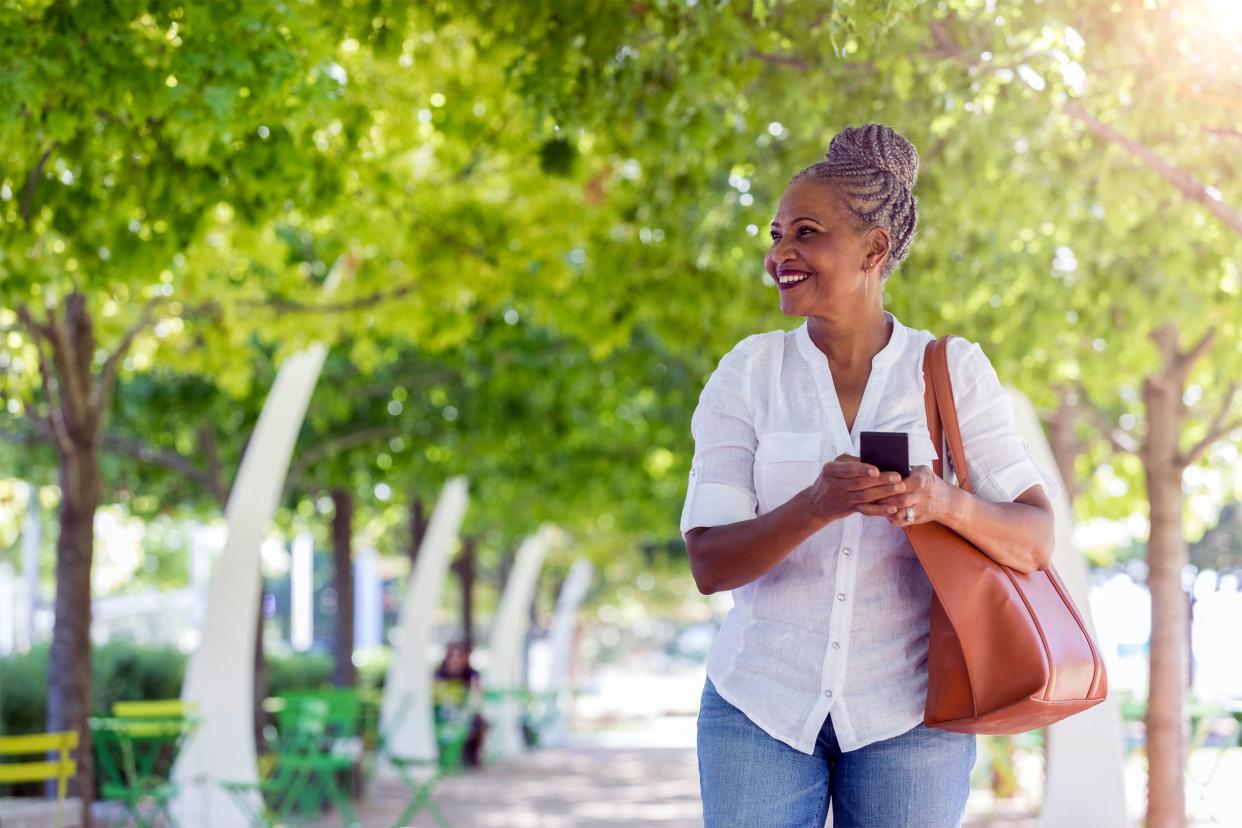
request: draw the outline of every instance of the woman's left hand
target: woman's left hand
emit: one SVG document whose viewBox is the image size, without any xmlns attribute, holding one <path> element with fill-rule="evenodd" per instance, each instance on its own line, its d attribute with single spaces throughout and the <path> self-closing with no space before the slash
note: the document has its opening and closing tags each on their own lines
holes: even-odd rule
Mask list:
<svg viewBox="0 0 1242 828">
<path fill-rule="evenodd" d="M 892 525 L 901 527 L 940 520 L 947 511 L 950 491 L 948 485 L 927 466 L 917 466 L 911 469 L 911 474 L 903 480 L 904 491 L 880 500 L 856 505 L 855 511 L 865 515 L 885 518 Z M 907 521 L 907 513 L 912 519 Z"/>
</svg>

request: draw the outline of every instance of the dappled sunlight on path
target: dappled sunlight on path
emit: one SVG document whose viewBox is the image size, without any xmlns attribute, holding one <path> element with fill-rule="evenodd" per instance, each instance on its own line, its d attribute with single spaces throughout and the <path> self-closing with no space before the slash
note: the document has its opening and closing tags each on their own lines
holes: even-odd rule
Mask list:
<svg viewBox="0 0 1242 828">
<path fill-rule="evenodd" d="M 702 826 L 696 759 L 692 748 L 626 748 L 578 746 L 534 751 L 520 760 L 497 764 L 444 779 L 436 788 L 434 798 L 455 828 L 566 828 L 584 826 L 591 828 L 618 828 L 642 824 L 672 828 Z M 378 782 L 358 812 L 365 828 L 390 827 L 408 801 L 398 783 Z M 436 825 L 429 812 L 419 813 L 411 824 L 417 828 Z M 317 822 L 315 828 L 335 828 L 342 824 L 337 817 Z"/>
</svg>

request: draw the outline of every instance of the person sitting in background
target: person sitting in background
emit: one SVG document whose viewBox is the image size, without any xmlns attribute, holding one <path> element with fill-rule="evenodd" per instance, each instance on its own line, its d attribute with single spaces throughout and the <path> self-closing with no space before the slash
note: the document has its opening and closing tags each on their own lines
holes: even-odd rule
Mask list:
<svg viewBox="0 0 1242 828">
<path fill-rule="evenodd" d="M 445 721 L 454 720 L 464 724 L 468 729 L 462 755 L 465 762 L 472 767 L 480 766 L 481 746 L 488 725 L 480 712 L 482 692 L 480 674 L 470 664 L 470 648 L 464 641 L 454 641 L 449 644 L 444 657 L 435 674 L 436 720 L 438 724 Z"/>
</svg>

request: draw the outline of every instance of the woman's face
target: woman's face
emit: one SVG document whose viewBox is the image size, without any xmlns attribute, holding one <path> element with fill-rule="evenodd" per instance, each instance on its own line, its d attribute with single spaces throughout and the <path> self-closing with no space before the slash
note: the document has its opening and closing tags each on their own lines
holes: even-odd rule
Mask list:
<svg viewBox="0 0 1242 828">
<path fill-rule="evenodd" d="M 782 196 L 771 228 L 772 244 L 765 258 L 765 268 L 779 288 L 781 311 L 788 315 L 805 316 L 823 315 L 862 306 L 871 291 L 879 293 L 875 233 L 861 234 L 854 230 L 832 186 L 824 180 L 808 176 L 792 182 Z M 886 249 L 886 238 L 880 238 L 880 250 Z M 867 286 L 868 279 L 875 280 L 875 285 Z"/>
</svg>

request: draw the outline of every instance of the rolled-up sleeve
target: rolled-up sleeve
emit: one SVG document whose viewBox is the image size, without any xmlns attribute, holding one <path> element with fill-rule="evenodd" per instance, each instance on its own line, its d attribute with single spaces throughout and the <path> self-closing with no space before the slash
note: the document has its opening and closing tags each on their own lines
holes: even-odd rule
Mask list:
<svg viewBox="0 0 1242 828">
<path fill-rule="evenodd" d="M 1032 486 L 1042 485 L 1050 500 L 1059 494 L 1059 484 L 1031 456 L 1027 445 L 1016 429 L 1010 397 L 1001 384 L 993 366 L 978 344 L 956 338 L 950 341 L 948 353 L 952 374 L 954 396 L 968 469 L 975 493 L 982 498 L 995 502 L 1011 502 Z"/>
<path fill-rule="evenodd" d="M 725 525 L 756 517 L 756 502 L 753 478 L 753 467 L 756 438 L 750 404 L 749 351 L 740 344 L 723 357 L 703 388 L 691 421 L 691 430 L 695 446 L 680 523 L 682 537 L 692 528 Z"/>
</svg>

